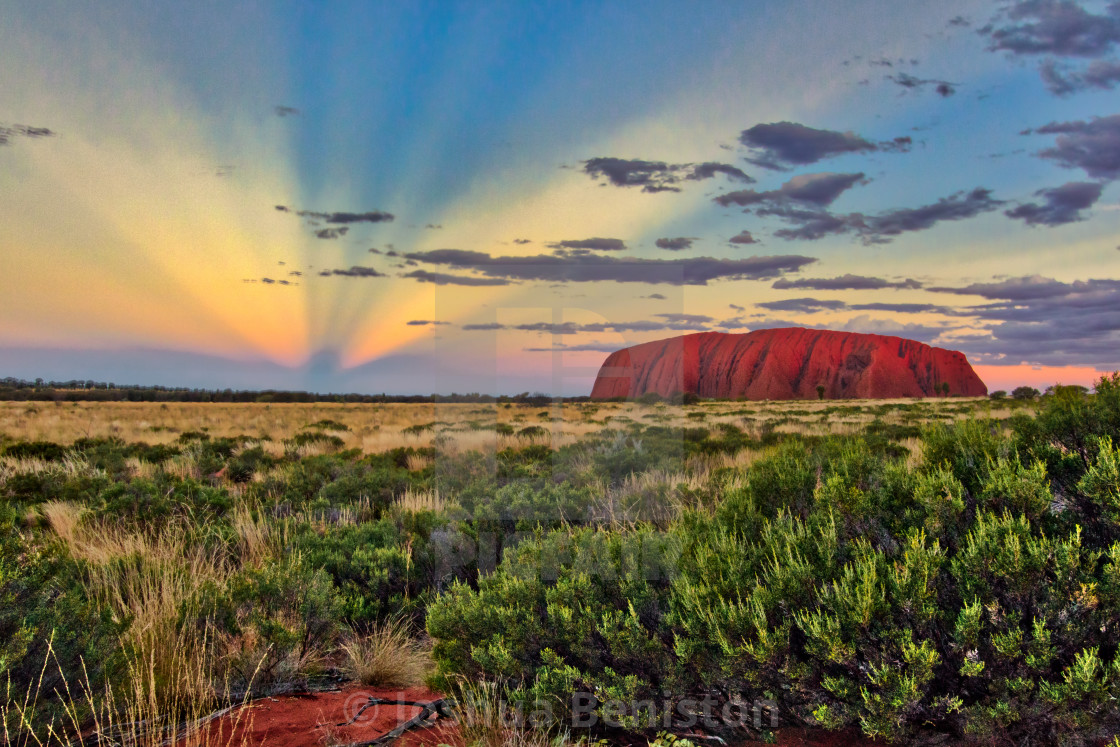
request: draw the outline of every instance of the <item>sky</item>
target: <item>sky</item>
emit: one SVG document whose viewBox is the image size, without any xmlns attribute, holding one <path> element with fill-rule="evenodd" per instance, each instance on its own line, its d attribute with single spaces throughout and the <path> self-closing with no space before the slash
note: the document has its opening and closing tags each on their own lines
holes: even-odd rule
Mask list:
<svg viewBox="0 0 1120 747">
<path fill-rule="evenodd" d="M 1120 364 L 1120 1 L 1041 0 L 648 2 L 307 2 L 183 3 L 0 0 L 0 376 L 236 389 L 288 388 L 326 392 L 586 394 L 608 351 L 689 332 L 801 326 L 901 336 L 964 352 L 989 389 L 1091 383 Z"/>
</svg>

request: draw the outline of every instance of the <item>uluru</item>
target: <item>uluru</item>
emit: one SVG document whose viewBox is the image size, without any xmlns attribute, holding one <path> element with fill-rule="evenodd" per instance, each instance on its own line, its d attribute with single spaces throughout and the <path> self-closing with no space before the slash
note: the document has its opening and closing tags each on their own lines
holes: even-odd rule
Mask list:
<svg viewBox="0 0 1120 747">
<path fill-rule="evenodd" d="M 742 334 L 711 332 L 695 333 L 637 345 L 612 352 L 599 370 L 591 395 L 593 399 L 634 398 L 650 392 L 666 397 L 683 392 L 710 398 L 762 400 L 818 399 L 818 386 L 823 386 L 825 399 L 921 397 L 939 395 L 945 383 L 951 396 L 985 396 L 988 390 L 962 353 L 899 337 L 794 327 L 760 330 Z"/>
</svg>

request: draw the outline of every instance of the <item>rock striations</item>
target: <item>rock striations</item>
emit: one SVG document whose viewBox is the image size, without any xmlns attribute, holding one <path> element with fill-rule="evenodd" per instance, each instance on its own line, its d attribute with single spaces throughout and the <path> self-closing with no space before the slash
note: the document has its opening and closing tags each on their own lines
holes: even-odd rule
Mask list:
<svg viewBox="0 0 1120 747">
<path fill-rule="evenodd" d="M 932 396 L 941 392 L 934 388 L 948 382 L 950 395 L 985 396 L 988 390 L 961 353 L 898 337 L 800 328 L 763 329 L 745 334 L 697 333 L 641 344 L 611 353 L 599 371 L 591 395 L 592 399 L 635 398 L 651 391 L 666 397 L 679 392 L 691 392 L 703 397 L 760 400 L 817 399 L 817 386 L 824 386 L 824 398 L 886 398 Z"/>
</svg>

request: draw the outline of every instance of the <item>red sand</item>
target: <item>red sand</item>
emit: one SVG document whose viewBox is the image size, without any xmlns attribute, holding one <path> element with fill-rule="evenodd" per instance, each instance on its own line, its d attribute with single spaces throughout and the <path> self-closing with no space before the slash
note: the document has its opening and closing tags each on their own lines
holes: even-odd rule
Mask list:
<svg viewBox="0 0 1120 747">
<path fill-rule="evenodd" d="M 362 713 L 352 725 L 339 727 L 335 724 L 351 720 L 370 697 L 428 702 L 441 697 L 420 687 L 397 691 L 349 686 L 341 691 L 314 693 L 263 698 L 227 715 L 217 722 L 217 734 L 211 734 L 208 743 L 233 747 L 325 747 L 369 742 L 385 734 L 417 714 L 420 708 L 397 706 L 374 706 Z M 876 744 L 855 732 L 830 733 L 813 730 L 790 728 L 776 731 L 777 744 L 787 747 L 869 747 Z M 410 731 L 392 744 L 402 747 L 434 747 L 439 744 L 462 745 L 454 721 L 441 719 L 431 728 Z"/>
<path fill-rule="evenodd" d="M 419 707 L 374 705 L 362 713 L 352 725 L 336 726 L 351 720 L 370 697 L 428 702 L 441 697 L 423 688 L 412 688 L 401 691 L 349 686 L 341 691 L 314 693 L 261 698 L 219 720 L 218 735 L 211 735 L 209 743 L 234 747 L 322 747 L 369 742 L 383 735 L 419 713 Z M 436 726 L 409 732 L 392 744 L 411 747 L 456 743 L 455 723 L 445 720 L 441 725 L 438 720 Z"/>
<path fill-rule="evenodd" d="M 667 397 L 677 392 L 692 392 L 704 397 L 759 400 L 818 399 L 817 386 L 823 386 L 826 399 L 924 397 L 941 393 L 934 388 L 947 382 L 951 396 L 985 396 L 988 390 L 961 353 L 897 337 L 799 328 L 764 329 L 746 334 L 696 333 L 638 345 L 613 352 L 602 365 L 592 391 L 591 398 L 638 397 L 650 391 Z"/>
</svg>

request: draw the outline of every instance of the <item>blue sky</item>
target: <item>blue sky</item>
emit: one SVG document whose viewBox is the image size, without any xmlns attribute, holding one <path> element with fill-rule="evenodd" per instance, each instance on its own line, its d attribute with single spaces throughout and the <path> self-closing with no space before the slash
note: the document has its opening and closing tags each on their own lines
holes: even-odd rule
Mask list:
<svg viewBox="0 0 1120 747">
<path fill-rule="evenodd" d="M 685 332 L 796 325 L 900 335 L 964 351 L 992 389 L 1022 383 L 1083 382 L 1120 367 L 1120 97 L 1120 4 L 1052 0 L 950 1 L 933 6 L 891 2 L 560 3 L 146 3 L 8 2 L 0 9 L 0 249 L 8 270 L 0 279 L 0 375 L 204 386 L 307 388 L 328 391 L 585 391 L 608 349 Z"/>
</svg>

